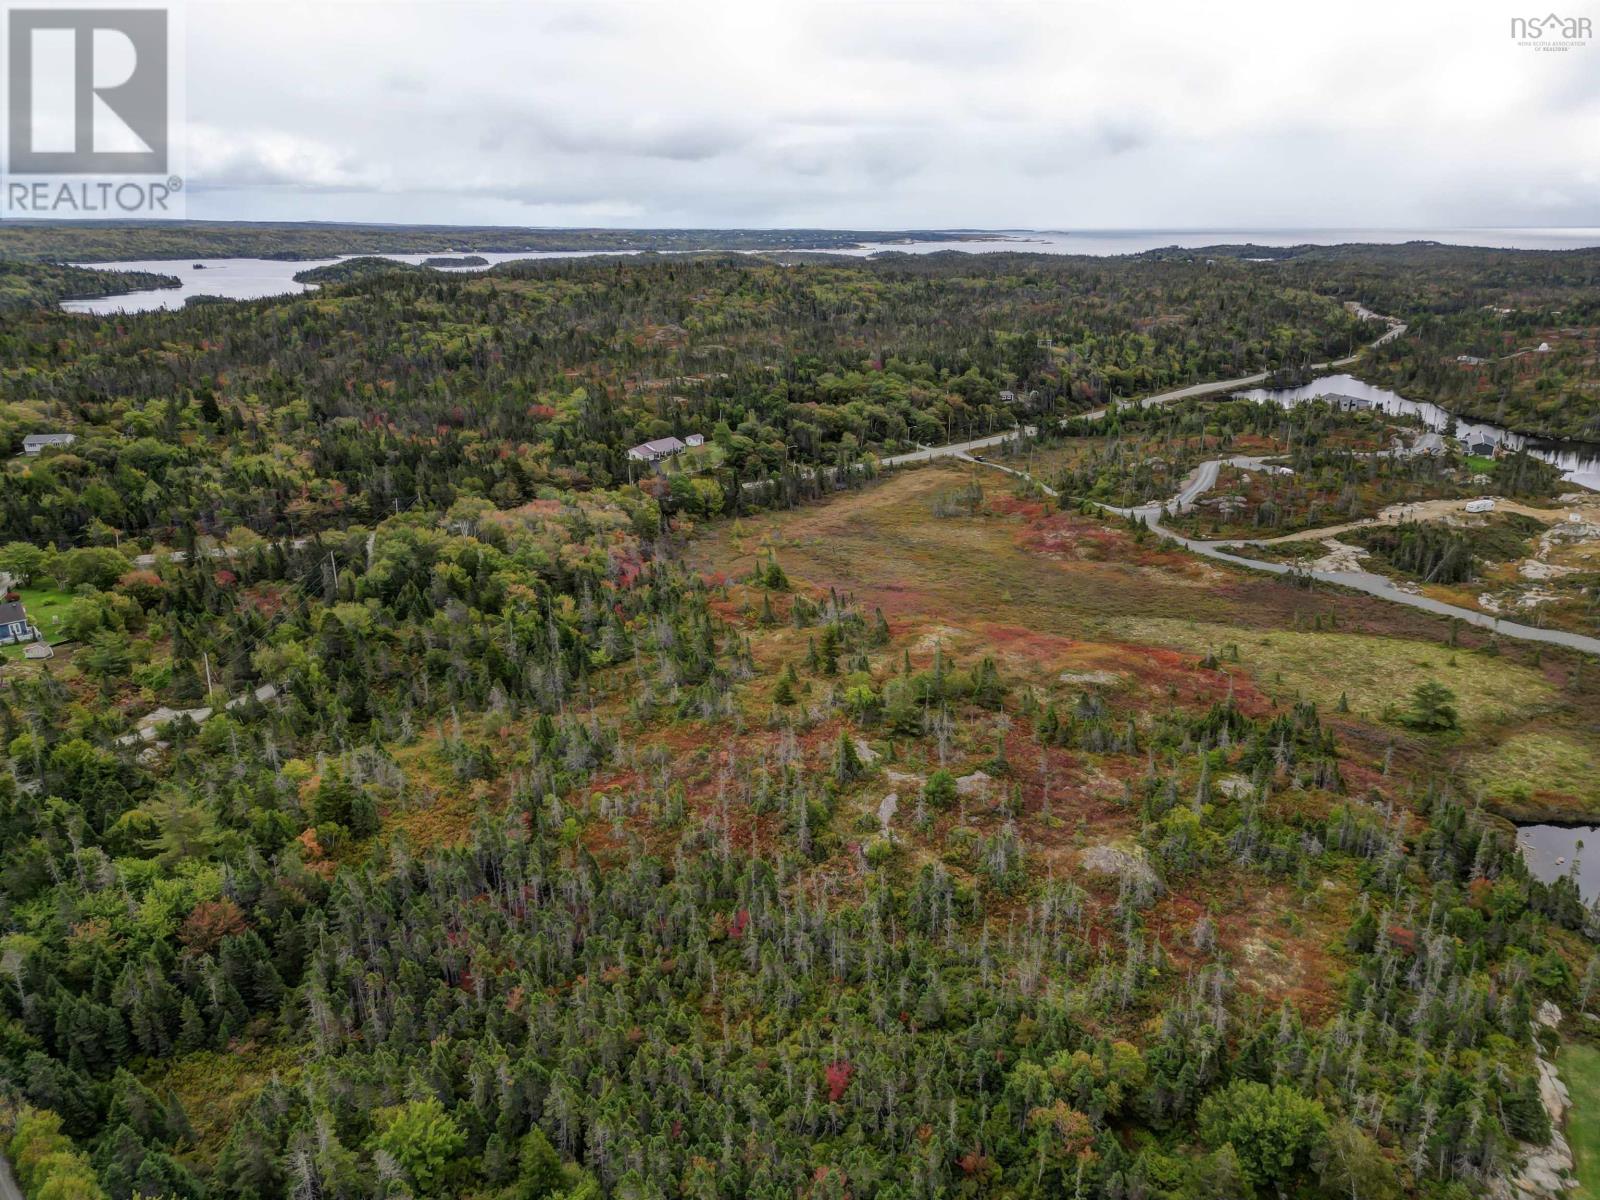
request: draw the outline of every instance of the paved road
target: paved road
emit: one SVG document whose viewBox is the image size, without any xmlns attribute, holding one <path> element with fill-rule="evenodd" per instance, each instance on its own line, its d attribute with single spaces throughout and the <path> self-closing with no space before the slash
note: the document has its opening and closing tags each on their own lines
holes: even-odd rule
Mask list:
<svg viewBox="0 0 1600 1200">
<path fill-rule="evenodd" d="M 1190 398 L 1252 387 L 1267 382 L 1271 372 L 1261 372 L 1235 379 L 1196 384 L 1146 397 L 1137 402 L 1142 407 L 1155 407 Z M 1368 318 L 1389 321 L 1389 328 L 1385 333 L 1370 343 L 1368 349 L 1380 346 L 1402 335 L 1408 327 L 1402 322 L 1360 310 L 1361 314 Z M 1309 365 L 1306 370 L 1316 373 L 1351 365 L 1361 357 L 1361 351 L 1343 358 Z M 1099 419 L 1106 415 L 1107 410 L 1103 408 L 1083 414 L 1086 418 Z"/>
<path fill-rule="evenodd" d="M 1486 629 L 1507 637 L 1550 644 L 1600 656 L 1600 638 L 1525 625 L 1397 589 L 1389 578 L 1365 571 L 1301 570 L 1305 576 Z M 1253 570 L 1285 576 L 1298 569 L 1288 564 L 1252 559 L 1229 552 L 1239 541 L 1213 542 L 1189 538 L 1160 524 L 1166 505 L 1155 503 L 1131 508 L 1099 505 L 1106 511 L 1143 520 L 1157 533 L 1204 557 Z M 1205 461 L 1187 478 L 1173 502 L 1181 512 L 1214 486 L 1224 462 L 1248 469 L 1260 468 L 1263 460 L 1252 456 L 1236 456 Z M 928 447 L 883 462 L 887 466 L 951 457 L 974 462 L 971 451 L 998 445 L 1016 435 L 1012 432 L 940 447 Z M 1151 396 L 1139 402 L 1146 407 L 1248 386 L 1265 381 L 1264 373 L 1216 383 L 1194 385 Z M 1384 453 L 1398 455 L 1431 452 L 1443 446 L 1436 434 Z M 1377 347 L 1405 333 L 1405 324 L 1355 308 L 1363 317 L 1390 320 L 1389 330 L 1370 345 Z M 1033 482 L 1051 496 L 1056 493 L 1021 470 L 993 462 L 981 464 Z M 1358 355 L 1323 364 L 1313 364 L 1312 371 L 1349 365 Z M 1089 417 L 1102 417 L 1106 410 L 1100 410 Z"/>
<path fill-rule="evenodd" d="M 1016 437 L 1019 430 L 1015 428 L 1003 432 L 972 440 L 933 447 L 924 446 L 918 450 L 882 459 L 880 465 L 884 467 L 892 467 L 927 461 L 942 457 L 967 457 L 974 451 L 998 446 Z M 1030 435 L 1036 431 L 1031 425 L 1021 429 Z"/>
<path fill-rule="evenodd" d="M 0 1153 L 0 1200 L 27 1200 L 16 1181 L 8 1159 Z"/>
<path fill-rule="evenodd" d="M 1303 576 L 1357 591 L 1493 631 L 1501 636 L 1562 646 L 1600 656 L 1600 638 L 1525 625 L 1397 589 L 1389 578 L 1365 571 L 1300 570 Z M 1288 564 L 1248 558 L 1228 551 L 1239 542 L 1215 542 L 1189 538 L 1160 524 L 1166 506 L 1155 503 L 1129 508 L 1100 504 L 1105 511 L 1146 521 L 1152 531 L 1210 559 L 1272 574 L 1286 575 L 1297 569 Z M 1176 499 L 1185 508 L 1214 484 L 1220 464 L 1228 460 L 1240 466 L 1259 461 L 1244 456 L 1226 460 L 1212 460 L 1195 470 Z M 1031 481 L 1051 496 L 1057 494 L 1024 472 L 992 461 L 979 464 Z M 957 454 L 964 461 L 976 461 L 968 454 Z"/>
<path fill-rule="evenodd" d="M 1561 630 L 1543 629 L 1502 619 L 1474 610 L 1448 604 L 1423 595 L 1401 591 L 1386 577 L 1369 572 L 1304 570 L 1303 574 L 1317 580 L 1360 591 L 1388 601 L 1405 605 L 1490 630 L 1502 636 L 1563 646 L 1591 654 L 1600 655 L 1600 638 L 1571 633 Z M 1252 559 L 1228 552 L 1224 547 L 1232 543 L 1215 543 L 1187 538 L 1159 524 L 1160 506 L 1149 506 L 1132 512 L 1151 515 L 1149 523 L 1154 532 L 1170 538 L 1194 552 L 1213 559 L 1275 574 L 1288 574 L 1293 568 L 1287 564 Z"/>
<path fill-rule="evenodd" d="M 142 568 L 153 568 L 160 560 L 167 560 L 178 563 L 182 563 L 188 560 L 188 552 L 181 550 L 173 550 L 160 555 L 149 553 L 137 555 L 132 560 L 135 566 Z M 205 558 L 226 558 L 238 555 L 240 551 L 233 548 L 218 546 L 200 553 Z M 300 549 L 311 541 L 306 537 L 297 537 L 281 543 L 286 549 Z M 269 538 L 264 544 L 273 544 Z"/>
<path fill-rule="evenodd" d="M 1014 429 L 976 439 L 933 447 L 922 447 L 918 450 L 882 459 L 880 466 L 891 467 L 929 461 L 937 458 L 969 456 L 973 451 L 998 446 L 1016 436 L 1019 430 Z M 1267 382 L 1270 372 L 1262 372 L 1233 379 L 1190 385 L 1149 396 L 1137 401 L 1141 407 L 1155 407 L 1186 399 L 1255 386 Z M 1388 331 L 1369 344 L 1369 348 L 1382 345 L 1402 335 L 1408 327 L 1397 319 L 1381 316 L 1352 303 L 1351 310 L 1366 319 L 1387 321 Z M 1307 369 L 1315 373 L 1347 366 L 1357 361 L 1361 352 L 1340 359 L 1310 365 Z M 1103 419 L 1108 411 L 1103 408 L 1062 419 L 1061 424 L 1078 419 Z M 1031 425 L 1020 430 L 1030 436 L 1037 432 Z"/>
<path fill-rule="evenodd" d="M 1600 656 L 1600 638 L 1521 624 L 1396 588 L 1391 579 L 1373 572 L 1309 570 L 1283 563 L 1252 559 L 1229 551 L 1242 544 L 1240 540 L 1210 541 L 1190 538 L 1161 524 L 1167 506 L 1157 502 L 1130 508 L 1100 505 L 1107 511 L 1145 521 L 1153 531 L 1204 557 L 1282 576 L 1298 570 L 1302 575 L 1443 616 L 1448 616 L 1508 637 L 1563 646 Z M 1261 460 L 1242 455 L 1227 459 L 1211 460 L 1195 468 L 1172 503 L 1181 512 L 1214 485 L 1222 462 L 1242 466 L 1259 465 Z"/>
</svg>

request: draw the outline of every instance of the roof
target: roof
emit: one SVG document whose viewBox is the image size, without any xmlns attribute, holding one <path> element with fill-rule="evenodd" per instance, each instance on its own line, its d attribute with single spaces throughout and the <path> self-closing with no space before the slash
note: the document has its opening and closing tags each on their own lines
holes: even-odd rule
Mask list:
<svg viewBox="0 0 1600 1200">
<path fill-rule="evenodd" d="M 19 602 L 0 603 L 0 625 L 6 625 L 27 620 L 23 604 Z"/>
<path fill-rule="evenodd" d="M 632 448 L 635 452 L 660 454 L 675 452 L 685 448 L 685 444 L 676 437 L 668 437 L 645 442 Z"/>
<path fill-rule="evenodd" d="M 69 433 L 47 433 L 26 435 L 23 440 L 24 447 L 37 446 L 64 445 L 73 443 L 76 439 L 76 435 Z"/>
</svg>

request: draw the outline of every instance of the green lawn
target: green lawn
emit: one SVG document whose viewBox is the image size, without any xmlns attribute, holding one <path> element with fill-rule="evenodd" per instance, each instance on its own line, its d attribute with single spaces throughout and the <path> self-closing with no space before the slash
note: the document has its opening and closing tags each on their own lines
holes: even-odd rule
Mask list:
<svg viewBox="0 0 1600 1200">
<path fill-rule="evenodd" d="M 46 641 L 55 644 L 64 639 L 59 628 L 67 610 L 75 598 L 71 593 L 58 590 L 27 587 L 17 589 L 29 619 L 42 633 Z M 13 659 L 22 657 L 24 646 L 17 644 L 0 648 L 0 654 Z"/>
<path fill-rule="evenodd" d="M 1577 1042 L 1563 1044 L 1557 1063 L 1560 1074 L 1569 1090 L 1572 1106 L 1568 1113 L 1566 1134 L 1574 1157 L 1578 1186 L 1570 1195 L 1577 1200 L 1600 1200 L 1600 1048 Z"/>
<path fill-rule="evenodd" d="M 663 466 L 663 473 L 669 475 L 694 475 L 720 467 L 727 457 L 720 446 L 708 442 L 696 447 L 692 447 L 666 460 Z"/>
</svg>

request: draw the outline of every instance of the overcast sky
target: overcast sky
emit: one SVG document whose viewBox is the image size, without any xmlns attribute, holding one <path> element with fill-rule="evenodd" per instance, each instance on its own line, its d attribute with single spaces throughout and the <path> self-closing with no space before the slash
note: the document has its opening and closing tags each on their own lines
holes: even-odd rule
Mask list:
<svg viewBox="0 0 1600 1200">
<path fill-rule="evenodd" d="M 1537 53 L 1511 38 L 1513 4 L 1400 0 L 1309 5 L 1147 0 L 1112 3 L 706 3 L 322 3 L 192 2 L 187 7 L 188 214 L 195 218 L 323 219 L 552 225 L 1070 228 L 1424 228 L 1493 225 L 1600 226 L 1600 39 L 1567 53 Z"/>
</svg>

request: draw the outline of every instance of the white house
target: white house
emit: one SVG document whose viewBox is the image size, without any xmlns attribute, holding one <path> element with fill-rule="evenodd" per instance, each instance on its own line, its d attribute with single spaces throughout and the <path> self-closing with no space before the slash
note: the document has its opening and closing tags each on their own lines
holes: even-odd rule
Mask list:
<svg viewBox="0 0 1600 1200">
<path fill-rule="evenodd" d="M 628 452 L 628 456 L 631 460 L 643 462 L 657 462 L 680 453 L 687 448 L 686 443 L 676 437 L 667 437 L 646 442 L 631 448 Z"/>
<path fill-rule="evenodd" d="M 10 644 L 34 640 L 38 636 L 28 619 L 24 607 L 20 602 L 0 602 L 0 644 Z"/>
<path fill-rule="evenodd" d="M 76 441 L 76 436 L 69 433 L 30 434 L 23 438 L 23 450 L 25 454 L 36 455 L 48 447 L 62 447 L 69 446 Z"/>
<path fill-rule="evenodd" d="M 687 446 L 691 448 L 698 447 L 704 444 L 704 438 L 702 434 L 689 434 L 685 440 Z"/>
</svg>

